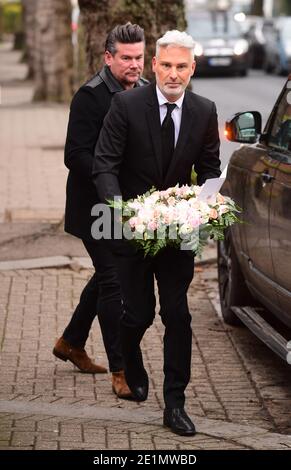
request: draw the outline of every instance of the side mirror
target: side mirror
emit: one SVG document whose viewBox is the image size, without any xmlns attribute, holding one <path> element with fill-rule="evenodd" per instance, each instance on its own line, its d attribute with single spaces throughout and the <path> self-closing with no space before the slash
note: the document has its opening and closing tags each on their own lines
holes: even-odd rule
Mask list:
<svg viewBox="0 0 291 470">
<path fill-rule="evenodd" d="M 247 143 L 255 143 L 261 133 L 262 120 L 260 112 L 255 111 L 248 111 L 250 112 L 238 113 L 236 114 L 230 119 L 225 123 L 225 135 L 227 139 L 234 142 Z"/>
</svg>

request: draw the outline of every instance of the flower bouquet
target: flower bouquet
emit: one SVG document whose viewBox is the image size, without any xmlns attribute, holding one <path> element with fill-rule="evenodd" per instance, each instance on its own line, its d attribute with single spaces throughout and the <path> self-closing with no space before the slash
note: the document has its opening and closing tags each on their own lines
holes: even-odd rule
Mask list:
<svg viewBox="0 0 291 470">
<path fill-rule="evenodd" d="M 154 188 L 146 193 L 133 199 L 126 201 L 119 200 L 110 203 L 111 207 L 120 211 L 120 219 L 122 223 L 123 237 L 132 242 L 147 255 L 154 256 L 162 249 L 169 246 L 184 250 L 190 250 L 196 254 L 200 254 L 209 237 L 221 241 L 224 237 L 224 230 L 232 224 L 241 221 L 236 214 L 241 211 L 232 199 L 218 193 L 212 196 L 205 201 L 198 198 L 203 186 L 176 186 L 160 192 Z"/>
</svg>

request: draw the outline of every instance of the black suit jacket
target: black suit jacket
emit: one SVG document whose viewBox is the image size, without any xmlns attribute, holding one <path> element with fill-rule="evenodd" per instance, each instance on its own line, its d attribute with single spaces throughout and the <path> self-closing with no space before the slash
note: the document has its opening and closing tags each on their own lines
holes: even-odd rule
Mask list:
<svg viewBox="0 0 291 470">
<path fill-rule="evenodd" d="M 115 78 L 108 67 L 105 65 L 101 71 L 78 90 L 73 99 L 71 104 L 65 149 L 65 164 L 69 170 L 66 192 L 65 227 L 66 231 L 76 236 L 85 240 L 92 240 L 91 233 L 91 227 L 93 220 L 91 213 L 92 206 L 98 202 L 96 190 L 92 181 L 92 171 L 94 151 L 105 116 L 110 106 L 112 98 L 116 92 L 124 91 L 123 87 Z M 148 81 L 141 79 L 137 84 L 137 86 L 145 85 Z"/>
<path fill-rule="evenodd" d="M 93 168 L 93 177 L 100 199 L 104 202 L 110 199 L 115 195 L 122 195 L 125 200 L 142 194 L 154 186 L 158 189 L 165 189 L 178 184 L 191 184 L 191 172 L 193 164 L 197 174 L 198 184 L 201 185 L 207 179 L 220 176 L 219 139 L 216 108 L 214 103 L 205 98 L 186 90 L 183 104 L 181 125 L 178 139 L 172 160 L 165 178 L 162 177 L 162 162 L 161 125 L 155 83 L 141 88 L 137 88 L 124 93 L 119 93 L 113 98 L 110 110 L 105 119 L 96 147 Z"/>
</svg>

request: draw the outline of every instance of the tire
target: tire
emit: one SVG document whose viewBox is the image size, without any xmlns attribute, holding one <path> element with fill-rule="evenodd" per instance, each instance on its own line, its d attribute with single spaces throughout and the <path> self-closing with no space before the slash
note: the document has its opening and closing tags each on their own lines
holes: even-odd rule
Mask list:
<svg viewBox="0 0 291 470">
<path fill-rule="evenodd" d="M 232 243 L 230 231 L 226 229 L 224 241 L 218 241 L 218 277 L 220 300 L 222 315 L 225 323 L 234 326 L 242 325 L 242 323 L 236 315 L 232 312 L 231 307 L 240 306 L 253 305 L 254 301 L 247 287 L 239 265 L 239 263 Z"/>
<path fill-rule="evenodd" d="M 266 60 L 264 64 L 263 68 L 266 74 L 272 74 L 274 69 L 274 66 L 273 66 Z"/>
<path fill-rule="evenodd" d="M 240 76 L 242 77 L 246 77 L 248 74 L 248 69 L 246 68 L 244 69 L 242 69 L 239 73 Z"/>
<path fill-rule="evenodd" d="M 281 58 L 279 57 L 281 56 L 277 56 L 275 59 L 275 62 L 273 68 L 273 73 L 276 75 L 280 76 L 284 75 L 284 70 Z M 288 71 L 287 74 L 288 76 Z"/>
</svg>

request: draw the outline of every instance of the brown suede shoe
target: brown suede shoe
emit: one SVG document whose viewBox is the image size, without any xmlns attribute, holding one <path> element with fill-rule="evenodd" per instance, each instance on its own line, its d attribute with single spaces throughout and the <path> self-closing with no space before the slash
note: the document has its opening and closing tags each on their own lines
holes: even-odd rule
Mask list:
<svg viewBox="0 0 291 470">
<path fill-rule="evenodd" d="M 126 399 L 130 399 L 134 397 L 133 396 L 126 382 L 125 376 L 123 370 L 120 371 L 112 373 L 112 389 L 115 394 L 120 398 Z"/>
<path fill-rule="evenodd" d="M 53 354 L 58 358 L 64 361 L 70 361 L 79 368 L 81 372 L 94 374 L 99 373 L 106 373 L 107 369 L 103 366 L 97 365 L 89 358 L 85 350 L 81 348 L 72 347 L 62 336 L 57 341 L 53 350 Z"/>
</svg>

